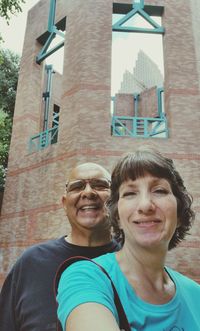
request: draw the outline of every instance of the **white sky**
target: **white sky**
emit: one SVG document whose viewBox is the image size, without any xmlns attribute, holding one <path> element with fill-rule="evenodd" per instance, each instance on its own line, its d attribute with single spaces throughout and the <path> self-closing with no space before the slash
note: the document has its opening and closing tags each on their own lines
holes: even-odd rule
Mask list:
<svg viewBox="0 0 200 331">
<path fill-rule="evenodd" d="M 112 59 L 112 92 L 117 91 L 120 86 L 120 83 L 125 69 L 132 71 L 137 54 L 139 49 L 144 48 L 141 45 L 141 40 L 145 47 L 144 49 L 145 53 L 149 55 L 158 65 L 162 73 L 163 71 L 163 65 L 160 53 L 161 52 L 157 50 L 162 48 L 161 37 L 158 42 L 158 36 L 152 35 L 145 36 L 144 34 L 136 34 L 137 41 L 131 44 L 129 38 L 123 34 L 123 38 L 118 34 L 117 40 L 113 41 L 113 54 L 117 54 L 120 56 L 120 60 L 117 57 Z M 3 38 L 5 42 L 2 45 L 3 48 L 7 48 L 21 55 L 22 53 L 25 29 L 28 10 L 32 8 L 40 0 L 26 0 L 25 4 L 21 4 L 22 12 L 11 16 L 9 25 L 6 24 L 6 21 L 0 18 L 0 31 Z M 46 60 L 47 63 L 52 63 L 57 71 L 62 72 L 63 48 L 62 48 Z"/>
<path fill-rule="evenodd" d="M 155 63 L 156 63 L 162 74 L 164 75 L 163 60 L 163 56 L 162 35 L 156 34 L 139 33 L 135 33 L 113 32 L 112 49 L 112 71 L 111 78 L 112 84 L 111 88 L 113 97 L 117 93 L 120 87 L 123 77 L 123 73 L 127 70 L 132 72 L 139 52 L 141 50 Z M 128 20 L 123 26 L 130 26 L 148 28 L 152 28 L 149 23 L 137 15 Z M 113 15 L 113 23 L 119 20 L 123 15 Z M 161 24 L 161 19 L 157 17 L 153 19 L 159 24 Z"/>
<path fill-rule="evenodd" d="M 11 50 L 20 55 L 22 54 L 24 38 L 27 18 L 28 12 L 35 4 L 39 2 L 39 0 L 26 0 L 25 4 L 21 4 L 22 12 L 15 15 L 12 15 L 8 26 L 6 21 L 0 18 L 0 32 L 3 38 L 4 42 L 2 45 L 3 48 L 7 48 Z M 63 47 L 47 58 L 46 61 L 47 64 L 53 64 L 54 69 L 62 74 L 63 54 Z M 60 38 L 56 37 L 50 45 L 49 49 L 54 46 L 58 42 Z"/>
<path fill-rule="evenodd" d="M 21 5 L 22 9 L 22 12 L 15 15 L 11 15 L 11 17 L 9 25 L 7 25 L 6 21 L 1 18 L 0 19 L 0 32 L 4 40 L 4 42 L 2 45 L 3 48 L 7 48 L 21 55 L 23 46 L 24 36 L 26 26 L 26 22 L 28 10 L 32 8 L 39 0 L 26 0 L 26 3 Z"/>
</svg>

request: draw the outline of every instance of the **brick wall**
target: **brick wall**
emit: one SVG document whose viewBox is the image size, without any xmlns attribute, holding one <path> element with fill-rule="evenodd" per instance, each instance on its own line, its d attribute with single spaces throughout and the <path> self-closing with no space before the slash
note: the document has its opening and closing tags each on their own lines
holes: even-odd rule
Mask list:
<svg viewBox="0 0 200 331">
<path fill-rule="evenodd" d="M 38 132 L 40 126 L 42 106 L 41 102 L 44 74 L 44 64 L 39 65 L 35 63 L 35 58 L 41 47 L 35 39 L 46 30 L 48 17 L 48 0 L 41 0 L 29 13 L 23 51 L 16 103 L 12 138 L 10 150 L 8 173 L 0 221 L 0 234 L 1 238 L 0 249 L 0 281 L 2 281 L 13 263 L 26 247 L 35 243 L 66 234 L 69 228 L 61 204 L 61 197 L 63 193 L 65 180 L 70 168 L 78 162 L 92 161 L 97 162 L 111 169 L 120 155 L 133 150 L 139 145 L 145 143 L 152 144 L 174 159 L 177 166 L 194 196 L 194 205 L 197 215 L 195 224 L 190 236 L 178 248 L 169 254 L 169 264 L 200 282 L 200 266 L 198 260 L 200 251 L 199 228 L 199 189 L 200 165 L 199 139 L 200 79 L 199 65 L 200 61 L 199 40 L 196 36 L 196 28 L 200 20 L 195 13 L 194 2 L 185 0 L 179 1 L 174 0 L 166 1 L 146 0 L 145 5 L 164 5 L 163 25 L 166 29 L 163 40 L 165 71 L 165 109 L 169 122 L 169 139 L 135 139 L 126 137 L 114 137 L 110 135 L 110 104 L 112 19 L 112 0 L 65 1 L 57 0 L 57 21 L 67 15 L 64 67 L 63 76 L 59 78 L 59 84 L 54 85 L 56 102 L 60 101 L 61 111 L 58 143 L 50 146 L 42 151 L 30 154 L 27 147 L 29 138 Z M 132 0 L 115 0 L 115 2 L 132 4 Z"/>
</svg>

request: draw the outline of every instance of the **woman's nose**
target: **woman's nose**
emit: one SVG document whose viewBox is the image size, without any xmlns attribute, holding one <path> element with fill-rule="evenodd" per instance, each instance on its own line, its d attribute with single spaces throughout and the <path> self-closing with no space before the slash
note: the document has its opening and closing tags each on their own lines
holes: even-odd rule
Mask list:
<svg viewBox="0 0 200 331">
<path fill-rule="evenodd" d="M 144 193 L 140 195 L 138 201 L 138 212 L 147 213 L 151 212 L 155 210 L 155 205 L 150 194 L 146 193 L 144 195 Z"/>
</svg>

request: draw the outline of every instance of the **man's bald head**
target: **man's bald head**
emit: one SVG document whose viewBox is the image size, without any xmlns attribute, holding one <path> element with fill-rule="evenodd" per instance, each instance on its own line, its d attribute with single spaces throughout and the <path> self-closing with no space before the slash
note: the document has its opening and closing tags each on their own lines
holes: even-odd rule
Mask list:
<svg viewBox="0 0 200 331">
<path fill-rule="evenodd" d="M 69 174 L 68 181 L 79 179 L 101 178 L 105 178 L 109 180 L 111 179 L 111 176 L 109 172 L 102 166 L 96 163 L 88 162 L 87 163 L 83 163 L 76 166 L 71 170 Z"/>
</svg>

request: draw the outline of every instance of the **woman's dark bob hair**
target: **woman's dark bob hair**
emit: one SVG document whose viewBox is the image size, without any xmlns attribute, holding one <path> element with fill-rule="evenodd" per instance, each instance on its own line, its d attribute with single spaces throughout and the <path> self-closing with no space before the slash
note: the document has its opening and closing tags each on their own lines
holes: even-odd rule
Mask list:
<svg viewBox="0 0 200 331">
<path fill-rule="evenodd" d="M 164 156 L 160 152 L 149 147 L 141 147 L 134 153 L 130 153 L 120 159 L 116 165 L 112 173 L 111 186 L 111 195 L 108 204 L 111 216 L 113 229 L 119 236 L 123 233 L 120 229 L 118 211 L 119 188 L 123 182 L 129 179 L 134 180 L 147 174 L 160 178 L 164 178 L 170 183 L 172 191 L 177 200 L 177 217 L 181 225 L 176 230 L 169 244 L 169 250 L 177 246 L 178 243 L 182 241 L 189 230 L 191 228 L 194 217 L 194 213 L 191 208 L 192 198 L 185 188 L 183 180 L 178 172 L 175 168 L 172 160 Z"/>
</svg>

